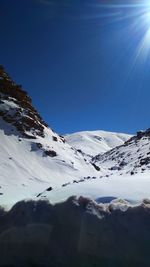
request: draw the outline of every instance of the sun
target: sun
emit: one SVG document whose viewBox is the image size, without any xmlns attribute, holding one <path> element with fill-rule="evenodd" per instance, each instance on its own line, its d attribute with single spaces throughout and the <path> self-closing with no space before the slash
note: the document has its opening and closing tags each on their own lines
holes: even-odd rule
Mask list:
<svg viewBox="0 0 150 267">
<path fill-rule="evenodd" d="M 128 25 L 126 27 L 126 34 L 122 37 L 124 38 L 129 37 L 129 38 L 131 42 L 129 43 L 134 43 L 134 50 L 133 54 L 134 58 L 134 64 L 138 63 L 137 62 L 137 59 L 141 59 L 141 63 L 143 60 L 143 62 L 147 61 L 150 57 L 150 0 L 128 0 L 120 1 L 123 3 L 119 4 L 117 0 L 114 0 L 113 3 L 100 3 L 95 5 L 95 4 L 91 5 L 92 7 L 95 6 L 95 8 L 101 10 L 101 9 L 105 10 L 106 14 L 105 17 L 109 19 L 109 24 L 114 24 L 112 23 L 123 25 L 123 31 L 124 29 L 124 25 Z M 123 22 L 126 21 L 126 23 Z"/>
</svg>

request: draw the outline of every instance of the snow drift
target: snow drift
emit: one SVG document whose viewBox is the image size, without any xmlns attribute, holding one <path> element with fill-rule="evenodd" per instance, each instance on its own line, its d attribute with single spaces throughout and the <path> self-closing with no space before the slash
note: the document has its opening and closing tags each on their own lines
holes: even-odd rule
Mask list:
<svg viewBox="0 0 150 267">
<path fill-rule="evenodd" d="M 42 201 L 36 202 L 32 201 L 24 202 L 23 201 L 16 204 L 8 211 L 0 210 L 0 266 L 28 267 L 32 266 L 53 267 L 61 266 L 69 267 L 84 266 L 89 267 L 100 266 L 104 267 L 109 266 L 113 267 L 120 266 L 150 266 L 149 248 L 150 244 L 150 200 L 146 199 L 139 206 L 132 206 L 127 201 L 115 200 L 108 204 L 98 204 L 86 198 L 81 197 L 77 199 L 76 197 L 71 197 L 66 202 L 52 205 L 48 202 Z"/>
</svg>

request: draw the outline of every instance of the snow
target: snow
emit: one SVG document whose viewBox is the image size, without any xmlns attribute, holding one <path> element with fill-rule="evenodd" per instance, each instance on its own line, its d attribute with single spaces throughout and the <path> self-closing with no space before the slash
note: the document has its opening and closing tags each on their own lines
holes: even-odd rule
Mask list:
<svg viewBox="0 0 150 267">
<path fill-rule="evenodd" d="M 135 137 L 131 139 L 125 144 L 107 152 L 102 155 L 100 154 L 95 157 L 92 159 L 95 164 L 101 167 L 101 169 L 105 172 L 109 174 L 118 175 L 118 172 L 120 175 L 131 174 L 132 171 L 134 175 L 135 174 L 142 173 L 149 170 L 150 170 L 150 147 L 149 136 L 144 136 L 140 139 L 135 136 Z"/>
<path fill-rule="evenodd" d="M 38 137 L 34 140 L 27 139 L 19 137 L 14 128 L 0 119 L 0 172 L 0 204 L 7 205 L 12 205 L 19 200 L 36 196 L 39 192 L 43 191 L 50 186 L 54 188 L 59 186 L 66 182 L 70 182 L 74 179 L 80 179 L 84 176 L 96 174 L 97 173 L 93 166 L 85 161 L 82 155 L 75 150 L 68 144 L 61 141 L 57 134 L 58 139 L 57 143 L 51 138 L 55 135 L 52 130 L 45 127 L 45 138 Z M 51 149 L 57 152 L 57 156 L 53 158 L 47 156 L 43 156 L 43 151 L 39 149 L 35 150 L 33 148 L 36 142 L 42 144 L 43 149 Z"/>
<path fill-rule="evenodd" d="M 19 201 L 25 199 L 47 199 L 52 203 L 57 203 L 65 200 L 72 195 L 89 197 L 94 200 L 119 198 L 128 200 L 132 202 L 137 202 L 150 197 L 150 164 L 140 166 L 140 161 L 148 157 L 150 149 L 149 137 L 131 141 L 124 144 L 132 136 L 126 134 L 101 131 L 88 131 L 71 134 L 65 136 L 66 142 L 56 133 L 49 128 L 43 125 L 44 129 L 44 133 L 41 137 L 35 134 L 35 139 L 28 139 L 22 136 L 11 123 L 6 122 L 0 117 L 0 205 L 9 208 Z M 14 121 L 18 119 L 14 115 L 20 107 L 15 103 L 15 99 L 9 97 L 9 100 L 4 99 L 0 104 L 0 109 L 13 117 L 14 116 Z M 53 151 L 56 155 L 53 157 L 46 155 L 45 151 Z M 26 116 L 26 110 L 21 108 L 22 116 Z M 100 167 L 100 170 L 96 170 L 93 163 Z M 124 164 L 121 169 L 117 169 L 123 161 Z M 29 131 L 27 135 L 31 136 L 33 131 Z M 133 170 L 135 175 L 130 175 Z"/>
<path fill-rule="evenodd" d="M 132 176 L 128 173 L 121 174 L 123 173 L 116 171 L 110 171 L 108 167 L 112 166 L 109 161 L 104 162 L 102 161 L 96 162 L 101 168 L 100 172 L 96 171 L 89 161 L 85 161 L 85 157 L 69 144 L 62 141 L 59 136 L 50 129 L 45 127 L 44 133 L 45 137 L 43 138 L 38 136 L 35 140 L 26 139 L 19 136 L 17 131 L 12 126 L 0 119 L 0 123 L 1 127 L 0 132 L 0 198 L 0 204 L 8 208 L 14 205 L 14 203 L 23 199 L 34 199 L 38 200 L 47 198 L 50 202 L 55 203 L 65 200 L 72 195 L 89 197 L 94 200 L 102 197 L 109 198 L 109 197 L 126 199 L 132 202 L 141 201 L 143 198 L 150 197 L 150 178 L 148 169 L 144 174 L 140 173 Z M 103 134 L 103 141 L 105 135 L 105 142 L 107 135 L 107 148 L 115 145 L 118 140 L 127 140 L 127 135 L 108 133 L 99 131 L 99 136 Z M 53 158 L 47 156 L 43 156 L 43 150 L 48 150 L 51 149 L 57 152 L 57 156 Z M 133 147 L 120 147 L 115 149 L 124 149 L 124 151 L 132 150 L 136 158 L 136 155 L 133 144 Z M 99 145 L 99 151 L 106 148 L 106 143 L 101 141 L 102 149 Z M 87 134 L 85 134 L 87 147 L 89 154 L 89 148 L 92 143 L 89 141 L 90 145 L 88 145 Z M 91 135 L 94 141 L 95 140 L 96 132 L 92 132 Z M 37 148 L 37 143 L 42 144 L 42 150 Z M 53 136 L 57 137 L 57 142 L 53 140 Z M 46 190 L 52 186 L 52 191 L 48 191 Z M 141 146 L 143 150 L 147 146 Z M 146 140 L 140 142 L 147 142 Z M 90 135 L 88 131 L 88 136 Z"/>
<path fill-rule="evenodd" d="M 149 262 L 149 253 L 147 249 L 150 231 L 149 227 L 150 191 L 150 129 L 133 137 L 126 134 L 101 131 L 88 131 L 65 135 L 67 142 L 45 125 L 31 105 L 15 99 L 0 93 L 0 113 L 4 116 L 0 120 L 0 219 L 2 218 L 0 225 L 0 250 L 2 255 L 1 260 L 2 265 L 22 266 L 22 262 L 43 266 L 43 261 L 48 267 L 54 260 L 54 265 L 60 265 L 62 259 L 62 266 L 64 266 L 64 258 L 70 265 L 70 257 L 73 264 L 78 260 L 77 266 L 86 258 L 89 266 L 93 266 L 89 261 L 91 255 L 92 262 L 100 256 L 97 266 L 103 262 L 105 256 L 109 263 L 113 254 L 115 259 L 121 256 L 121 261 L 128 266 L 130 262 L 134 263 L 132 253 L 136 259 L 135 263 Z M 20 120 L 26 125 L 26 120 L 21 120 L 22 116 L 30 120 L 25 129 L 16 126 L 18 130 L 12 125 Z M 145 246 L 141 258 L 141 244 Z M 75 246 L 79 248 L 79 254 L 76 254 Z M 37 135 L 38 124 L 42 125 Z M 37 122 L 36 126 L 32 125 L 33 120 Z M 28 139 L 26 134 L 31 137 L 36 139 Z M 70 232 L 71 239 L 66 238 Z M 49 203 L 60 203 L 53 206 Z M 30 115 L 35 111 L 34 117 Z M 61 248 L 63 242 L 65 249 Z M 87 262 L 82 265 L 87 266 Z M 150 266 L 144 264 L 140 266 Z"/>
<path fill-rule="evenodd" d="M 0 110 L 6 111 L 10 111 L 12 109 L 17 109 L 18 107 L 19 106 L 15 103 L 14 103 L 13 99 L 9 100 L 3 100 L 3 103 L 0 104 Z"/>
<path fill-rule="evenodd" d="M 82 152 L 88 155 L 95 156 L 98 154 L 103 153 L 117 146 L 119 146 L 121 145 L 130 138 L 131 138 L 131 135 L 127 134 L 120 133 L 116 133 L 103 131 L 82 131 L 84 132 L 79 132 L 64 136 L 69 144 L 77 149 L 84 151 Z"/>
<path fill-rule="evenodd" d="M 0 250 L 1 254 L 0 261 L 0 266 L 22 266 L 26 267 L 31 266 L 77 266 L 79 267 L 84 266 L 88 267 L 101 266 L 150 266 L 149 248 L 150 244 L 150 200 L 143 201 L 140 205 L 129 205 L 128 201 L 120 200 L 114 200 L 109 204 L 98 204 L 88 199 L 82 198 L 69 198 L 66 202 L 56 205 L 52 205 L 45 201 L 22 201 L 13 206 L 9 211 L 0 210 Z"/>
<path fill-rule="evenodd" d="M 46 198 L 52 203 L 63 202 L 68 198 L 73 195 L 78 197 L 82 196 L 90 198 L 94 200 L 101 198 L 110 198 L 110 199 L 114 198 L 125 199 L 132 203 L 140 202 L 145 198 L 150 198 L 150 173 L 148 172 L 143 174 L 132 176 L 127 175 L 123 176 L 114 176 L 107 178 L 106 177 L 102 178 L 93 179 L 82 183 L 74 184 L 69 185 L 64 188 L 59 189 L 49 192 L 44 192 L 41 198 Z"/>
</svg>

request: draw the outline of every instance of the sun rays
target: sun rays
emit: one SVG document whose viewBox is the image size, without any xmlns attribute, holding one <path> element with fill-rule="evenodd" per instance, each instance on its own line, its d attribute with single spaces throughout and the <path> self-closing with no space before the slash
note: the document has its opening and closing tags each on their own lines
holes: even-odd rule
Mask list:
<svg viewBox="0 0 150 267">
<path fill-rule="evenodd" d="M 58 14 L 57 13 L 57 8 L 60 7 L 63 9 L 59 12 L 59 16 L 65 16 L 66 19 L 79 20 L 103 20 L 103 24 L 109 25 L 114 24 L 122 25 L 122 38 L 129 38 L 131 44 L 137 42 L 133 52 L 134 58 L 133 62 L 136 64 L 138 59 L 139 60 L 144 63 L 149 58 L 150 52 L 150 0 L 134 0 L 128 1 L 126 0 L 124 4 L 123 1 L 107 1 L 107 3 L 104 1 L 93 1 L 92 5 L 88 0 L 87 2 L 83 4 L 79 3 L 79 1 L 75 2 L 70 0 L 36 0 L 41 3 L 48 8 L 50 12 L 55 9 L 54 15 Z M 126 34 L 124 34 L 124 25 L 126 25 Z M 77 12 L 73 13 L 73 11 L 74 10 Z M 119 27 L 117 25 L 116 29 Z"/>
<path fill-rule="evenodd" d="M 145 1 L 141 0 L 138 1 L 131 1 L 130 3 L 118 4 L 120 3 L 113 4 L 109 3 L 105 4 L 104 3 L 100 4 L 89 4 L 90 7 L 95 9 L 96 10 L 100 13 L 105 10 L 106 14 L 105 17 L 109 20 L 109 24 L 126 22 L 127 27 L 126 32 L 129 37 L 130 37 L 130 41 L 135 43 L 135 40 L 137 40 L 137 44 L 135 49 L 134 50 L 134 61 L 133 59 L 134 64 L 133 65 L 137 63 L 138 59 L 142 62 L 148 61 L 147 60 L 150 54 L 150 1 L 146 0 Z M 125 38 L 125 36 L 122 37 Z M 140 40 L 139 38 L 140 35 Z"/>
</svg>

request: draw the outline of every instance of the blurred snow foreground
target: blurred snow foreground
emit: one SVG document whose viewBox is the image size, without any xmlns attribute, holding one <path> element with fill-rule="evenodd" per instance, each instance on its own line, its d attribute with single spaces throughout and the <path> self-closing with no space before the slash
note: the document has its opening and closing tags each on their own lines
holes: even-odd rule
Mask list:
<svg viewBox="0 0 150 267">
<path fill-rule="evenodd" d="M 149 254 L 150 240 L 150 200 L 146 199 L 140 204 L 136 205 L 132 205 L 126 201 L 118 199 L 114 200 L 107 204 L 99 204 L 87 198 L 79 197 L 70 197 L 66 202 L 53 205 L 46 201 L 22 201 L 17 203 L 8 211 L 0 208 L 0 266 L 28 267 L 31 266 L 54 267 L 61 266 L 73 267 L 80 266 L 84 267 L 131 266 L 150 266 L 150 258 Z"/>
</svg>

